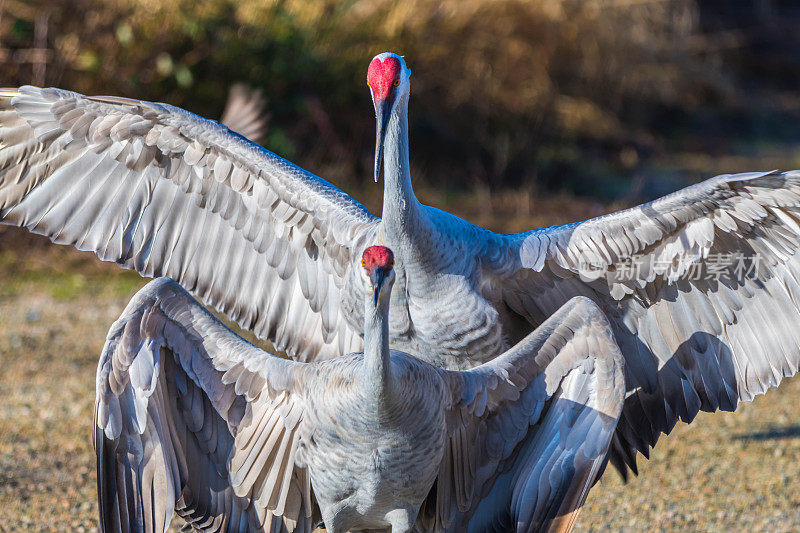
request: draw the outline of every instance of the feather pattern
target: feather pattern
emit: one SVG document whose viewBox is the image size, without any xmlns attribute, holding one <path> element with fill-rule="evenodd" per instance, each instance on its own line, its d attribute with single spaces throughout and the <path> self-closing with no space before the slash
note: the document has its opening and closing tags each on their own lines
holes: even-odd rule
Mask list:
<svg viewBox="0 0 800 533">
<path fill-rule="evenodd" d="M 611 447 L 610 461 L 624 472 L 680 420 L 691 421 L 699 410 L 732 409 L 796 372 L 800 361 L 796 323 L 799 311 L 800 172 L 768 172 L 719 176 L 642 206 L 584 222 L 507 236 L 492 233 L 444 212 L 421 205 L 413 195 L 408 160 L 407 109 L 410 87 L 406 63 L 395 55 L 404 72 L 386 128 L 384 217 L 380 222 L 342 192 L 219 126 L 169 106 L 119 98 L 89 98 L 56 89 L 25 88 L 0 92 L 0 219 L 50 236 L 55 242 L 70 243 L 148 275 L 170 275 L 198 296 L 300 360 L 325 359 L 362 348 L 363 309 L 352 261 L 367 243 L 379 241 L 395 248 L 397 277 L 389 328 L 392 345 L 447 369 L 466 369 L 496 357 L 576 296 L 587 296 L 603 310 L 626 361 L 627 402 Z M 740 257 L 746 270 L 758 261 L 756 271 L 737 272 Z"/>
<path fill-rule="evenodd" d="M 432 503 L 422 509 L 435 509 L 435 515 L 420 516 L 419 529 L 434 531 L 506 531 L 570 530 L 586 497 L 604 462 L 624 401 L 624 361 L 607 320 L 595 303 L 583 296 L 569 301 L 533 332 L 508 351 L 489 362 L 468 371 L 442 373 L 452 392 L 453 403 L 450 414 L 449 445 L 445 450 Z"/>
<path fill-rule="evenodd" d="M 249 139 L 255 143 L 260 144 L 267 130 L 267 123 L 268 117 L 265 113 L 266 102 L 260 91 L 251 88 L 243 84 L 236 84 L 231 87 L 225 109 L 220 122 L 233 131 Z M 232 178 L 232 183 L 236 183 L 236 179 L 246 180 L 246 173 L 242 172 L 239 176 Z"/>
<path fill-rule="evenodd" d="M 342 347 L 361 347 L 358 331 L 340 317 L 343 307 L 355 307 L 346 301 L 353 260 L 376 231 L 377 220 L 362 206 L 324 180 L 311 175 L 218 124 L 169 105 L 112 97 L 90 98 L 63 90 L 24 87 L 0 93 L 0 220 L 49 236 L 54 242 L 71 244 L 149 276 L 171 276 L 194 294 L 262 337 L 276 341 L 277 346 L 299 360 L 340 355 Z M 316 314 L 321 327 L 300 329 L 306 322 L 313 322 Z M 293 321 L 286 320 L 285 311 L 291 311 Z"/>
<path fill-rule="evenodd" d="M 503 297 L 514 310 L 535 325 L 574 295 L 584 295 L 594 300 L 608 317 L 626 360 L 627 400 L 611 452 L 611 462 L 624 471 L 635 468 L 636 451 L 646 454 L 662 433 L 668 433 L 679 419 L 689 423 L 699 411 L 734 410 L 740 401 L 752 398 L 797 372 L 800 361 L 800 334 L 795 326 L 800 316 L 800 254 L 800 172 L 766 172 L 718 176 L 645 205 L 579 223 L 537 230 L 503 238 L 504 262 L 492 264 L 493 275 L 501 276 Z"/>
<path fill-rule="evenodd" d="M 299 497 L 310 489 L 308 469 L 295 465 L 303 398 L 293 393 L 304 365 L 272 357 L 233 334 L 171 279 L 160 278 L 140 290 L 111 329 L 98 366 L 95 429 L 101 523 L 105 531 L 165 531 L 175 511 L 197 530 L 310 532 L 319 519 L 310 498 Z"/>
<path fill-rule="evenodd" d="M 196 530 L 307 532 L 322 518 L 330 532 L 390 527 L 397 531 L 438 531 L 485 530 L 516 522 L 518 531 L 563 524 L 570 528 L 608 448 L 624 397 L 623 361 L 606 320 L 591 299 L 575 298 L 507 353 L 471 371 L 444 371 L 408 354 L 388 350 L 388 321 L 392 274 L 376 307 L 367 291 L 366 352 L 312 363 L 300 363 L 273 357 L 233 334 L 173 280 L 163 277 L 148 284 L 134 298 L 111 329 L 98 366 L 94 427 L 102 530 L 107 531 L 166 531 L 175 512 Z M 371 373 L 378 359 L 389 365 L 383 374 Z"/>
</svg>

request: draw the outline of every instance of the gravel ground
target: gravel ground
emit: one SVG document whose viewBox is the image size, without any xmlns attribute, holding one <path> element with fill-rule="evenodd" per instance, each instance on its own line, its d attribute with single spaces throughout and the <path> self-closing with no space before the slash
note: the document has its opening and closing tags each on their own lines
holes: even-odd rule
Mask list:
<svg viewBox="0 0 800 533">
<path fill-rule="evenodd" d="M 0 257 L 0 352 L 0 502 L 0 531 L 33 530 L 96 530 L 95 475 L 91 436 L 95 367 L 106 332 L 136 289 L 146 282 L 134 274 L 120 272 L 113 267 L 90 266 L 78 274 L 48 270 L 53 261 L 72 258 L 72 251 L 27 266 L 24 274 L 4 270 Z M 624 485 L 615 471 L 608 472 L 591 493 L 577 525 L 577 531 L 619 530 L 623 531 L 734 530 L 800 530 L 800 478 L 797 474 L 800 455 L 800 380 L 787 380 L 780 388 L 741 407 L 737 413 L 702 414 L 691 426 L 681 424 L 654 449 L 651 460 L 641 462 L 640 476 Z"/>
</svg>

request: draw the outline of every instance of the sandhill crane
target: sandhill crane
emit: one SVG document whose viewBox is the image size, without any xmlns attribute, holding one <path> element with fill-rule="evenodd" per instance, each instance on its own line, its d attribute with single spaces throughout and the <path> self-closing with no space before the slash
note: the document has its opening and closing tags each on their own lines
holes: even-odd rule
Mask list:
<svg viewBox="0 0 800 533">
<path fill-rule="evenodd" d="M 680 420 L 691 421 L 699 410 L 731 409 L 797 371 L 800 355 L 798 264 L 800 172 L 722 175 L 644 205 L 583 222 L 511 235 L 497 234 L 420 203 L 413 194 L 408 163 L 409 70 L 400 55 L 380 54 L 372 60 L 367 75 L 378 117 L 376 168 L 384 170 L 384 200 L 381 220 L 333 185 L 230 133 L 226 128 L 171 106 L 121 98 L 87 97 L 63 90 L 26 87 L 0 92 L 0 219 L 84 249 L 148 276 L 170 276 L 192 293 L 300 361 L 329 358 L 362 349 L 363 309 L 354 261 L 371 242 L 391 246 L 398 254 L 389 329 L 392 346 L 449 369 L 469 368 L 497 356 L 577 295 L 591 298 L 607 316 L 626 361 L 627 398 L 609 458 L 623 473 Z"/>
<path fill-rule="evenodd" d="M 509 523 L 522 533 L 551 527 L 569 530 L 607 451 L 624 399 L 624 361 L 605 318 L 594 303 L 584 298 L 573 299 L 515 347 L 482 366 L 466 371 L 445 371 L 405 353 L 389 349 L 389 299 L 395 275 L 391 250 L 377 245 L 364 250 L 360 280 L 364 317 L 365 351 L 315 363 L 300 363 L 271 356 L 231 332 L 174 281 L 164 277 L 143 287 L 110 330 L 98 367 L 95 430 L 101 521 L 104 530 L 164 531 L 175 511 L 195 527 L 217 530 L 310 531 L 321 517 L 330 533 L 366 530 L 468 531 L 508 530 Z"/>
</svg>

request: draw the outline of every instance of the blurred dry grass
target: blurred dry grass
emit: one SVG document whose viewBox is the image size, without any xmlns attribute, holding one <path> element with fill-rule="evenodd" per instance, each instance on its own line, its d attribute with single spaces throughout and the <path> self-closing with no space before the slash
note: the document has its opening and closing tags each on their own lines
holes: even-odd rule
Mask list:
<svg viewBox="0 0 800 533">
<path fill-rule="evenodd" d="M 775 6 L 769 16 L 735 2 L 729 9 L 702 9 L 708 0 L 408 0 L 324 0 L 310 3 L 302 0 L 4 0 L 0 5 L 0 82 L 11 86 L 35 81 L 93 94 L 117 94 L 178 104 L 208 117 L 218 117 L 229 85 L 242 80 L 262 89 L 269 102 L 270 124 L 265 146 L 338 183 L 361 184 L 370 177 L 374 122 L 363 75 L 372 54 L 389 49 L 405 54 L 414 73 L 411 112 L 412 163 L 416 180 L 450 189 L 526 187 L 550 191 L 571 191 L 610 199 L 624 193 L 632 177 L 678 175 L 695 179 L 698 165 L 704 175 L 736 170 L 719 163 L 717 157 L 749 154 L 775 144 L 781 169 L 797 160 L 797 153 L 784 145 L 800 139 L 795 125 L 800 113 L 792 72 L 799 69 L 800 32 L 795 32 L 800 16 L 781 3 L 760 2 Z M 30 62 L 36 47 L 47 53 L 44 66 Z M 759 66 L 757 75 L 739 71 Z"/>
</svg>

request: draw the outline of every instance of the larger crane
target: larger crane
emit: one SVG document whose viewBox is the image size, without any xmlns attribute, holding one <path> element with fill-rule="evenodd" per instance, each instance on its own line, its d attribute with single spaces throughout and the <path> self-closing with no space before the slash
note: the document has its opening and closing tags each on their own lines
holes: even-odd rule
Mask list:
<svg viewBox="0 0 800 533">
<path fill-rule="evenodd" d="M 195 295 L 298 360 L 326 359 L 362 349 L 364 316 L 354 261 L 371 242 L 391 246 L 398 256 L 389 327 L 391 345 L 447 369 L 469 368 L 497 356 L 577 295 L 592 299 L 607 317 L 625 358 L 627 397 L 609 458 L 623 473 L 680 419 L 690 422 L 700 410 L 732 409 L 796 372 L 800 361 L 799 309 L 800 172 L 771 172 L 718 176 L 648 204 L 587 221 L 502 236 L 420 203 L 413 194 L 408 161 L 408 107 L 411 75 L 402 57 L 383 53 L 371 61 L 367 76 L 377 113 L 376 170 L 384 170 L 384 206 L 381 220 L 339 189 L 216 124 L 169 105 L 120 98 L 88 97 L 62 90 L 27 87 L 0 92 L 0 217 L 3 223 L 23 226 L 147 275 L 171 277 Z"/>
<path fill-rule="evenodd" d="M 569 530 L 604 459 L 624 400 L 623 359 L 604 316 L 590 299 L 575 298 L 512 349 L 485 364 L 468 371 L 447 371 L 389 347 L 388 321 L 390 294 L 395 279 L 392 250 L 376 245 L 365 250 L 359 275 L 364 322 L 365 351 L 311 364 L 279 359 L 253 346 L 231 332 L 175 282 L 165 277 L 150 283 L 135 296 L 110 331 L 98 366 L 95 429 L 101 521 L 103 531 L 164 531 L 175 511 L 196 529 L 212 531 L 311 531 L 321 517 L 329 533 L 376 530 L 404 533 L 411 531 Z"/>
</svg>

